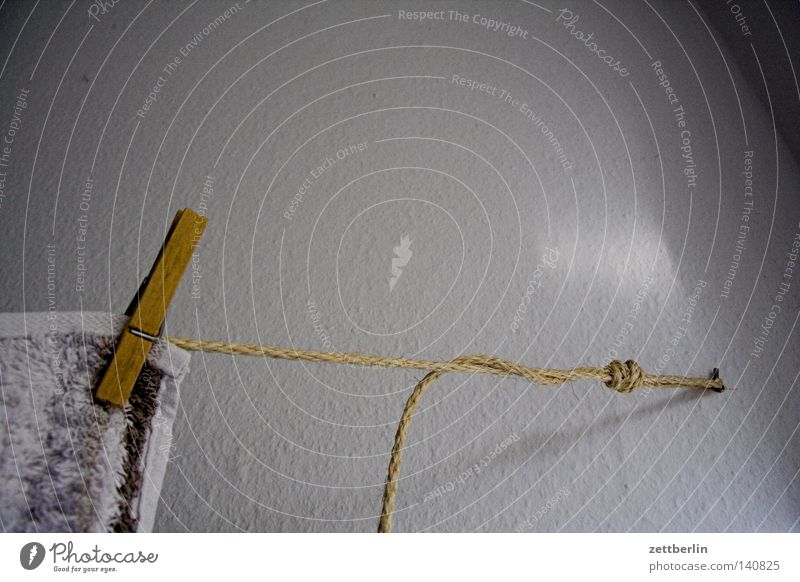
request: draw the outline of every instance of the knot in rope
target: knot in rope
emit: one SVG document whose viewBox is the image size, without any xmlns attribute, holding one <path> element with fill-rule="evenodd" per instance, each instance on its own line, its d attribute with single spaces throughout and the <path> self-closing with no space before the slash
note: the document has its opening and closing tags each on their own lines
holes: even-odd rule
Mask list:
<svg viewBox="0 0 800 582">
<path fill-rule="evenodd" d="M 635 360 L 628 360 L 624 363 L 618 360 L 612 360 L 606 368 L 610 379 L 605 382 L 606 386 L 621 393 L 628 393 L 639 387 L 644 385 L 645 378 L 646 374 Z"/>
</svg>

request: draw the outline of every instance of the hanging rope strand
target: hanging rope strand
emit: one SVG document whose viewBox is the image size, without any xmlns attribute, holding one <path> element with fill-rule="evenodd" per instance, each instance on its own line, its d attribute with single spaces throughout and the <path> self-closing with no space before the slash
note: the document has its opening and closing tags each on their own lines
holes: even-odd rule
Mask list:
<svg viewBox="0 0 800 582">
<path fill-rule="evenodd" d="M 391 529 L 391 518 L 393 511 L 402 454 L 412 416 L 421 397 L 431 383 L 446 372 L 482 373 L 503 376 L 518 376 L 536 384 L 547 385 L 560 385 L 566 382 L 588 379 L 598 380 L 610 388 L 621 393 L 629 393 L 638 387 L 711 389 L 720 392 L 725 388 L 716 368 L 712 378 L 690 377 L 647 374 L 634 359 L 623 362 L 615 360 L 602 368 L 582 367 L 566 370 L 526 367 L 511 361 L 485 355 L 463 356 L 450 361 L 441 361 L 387 357 L 358 353 L 325 352 L 185 338 L 165 337 L 170 343 L 187 350 L 237 355 L 260 356 L 286 360 L 425 370 L 430 371 L 416 386 L 406 403 L 397 429 L 391 454 L 383 498 L 383 504 L 378 531 L 387 534 Z"/>
</svg>

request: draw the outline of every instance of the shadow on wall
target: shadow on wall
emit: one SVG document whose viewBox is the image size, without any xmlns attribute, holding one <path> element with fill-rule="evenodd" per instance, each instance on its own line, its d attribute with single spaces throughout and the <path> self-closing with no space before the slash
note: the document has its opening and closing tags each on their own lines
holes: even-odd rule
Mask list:
<svg viewBox="0 0 800 582">
<path fill-rule="evenodd" d="M 800 96 L 795 63 L 800 63 L 800 47 L 796 35 L 787 33 L 800 29 L 800 13 L 796 2 L 766 2 L 762 4 L 747 3 L 741 0 L 727 0 L 723 3 L 716 0 L 698 0 L 703 15 L 724 49 L 735 57 L 729 61 L 730 68 L 738 68 L 762 103 L 766 111 L 772 109 L 780 135 L 788 146 L 796 162 L 800 162 L 800 133 L 793 130 L 800 115 Z M 758 61 L 754 57 L 754 45 L 757 49 Z M 769 93 L 765 92 L 764 83 L 769 87 Z"/>
</svg>

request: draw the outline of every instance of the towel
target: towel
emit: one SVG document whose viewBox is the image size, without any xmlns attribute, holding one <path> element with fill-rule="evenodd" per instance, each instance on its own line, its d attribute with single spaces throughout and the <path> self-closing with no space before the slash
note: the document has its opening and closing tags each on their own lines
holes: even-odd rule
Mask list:
<svg viewBox="0 0 800 582">
<path fill-rule="evenodd" d="M 128 403 L 123 409 L 93 400 L 92 394 L 112 356 L 114 345 L 128 317 L 101 313 L 73 313 L 47 312 L 30 314 L 0 314 L 0 506 L 0 524 L 5 532 L 151 532 L 163 481 L 172 450 L 172 430 L 177 408 L 179 384 L 188 370 L 189 354 L 162 340 L 154 344 Z"/>
</svg>

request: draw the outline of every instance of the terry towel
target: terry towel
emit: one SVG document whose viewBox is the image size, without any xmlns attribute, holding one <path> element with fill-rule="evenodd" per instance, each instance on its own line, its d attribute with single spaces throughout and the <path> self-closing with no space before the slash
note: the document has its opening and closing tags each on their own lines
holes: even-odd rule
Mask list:
<svg viewBox="0 0 800 582">
<path fill-rule="evenodd" d="M 103 313 L 50 313 L 0 314 L 0 508 L 0 527 L 7 532 L 64 532 L 151 531 L 172 444 L 172 428 L 176 413 L 179 384 L 188 370 L 189 354 L 161 339 L 153 346 L 128 404 L 122 409 L 94 400 L 92 394 L 112 356 L 114 344 L 128 317 Z"/>
</svg>

